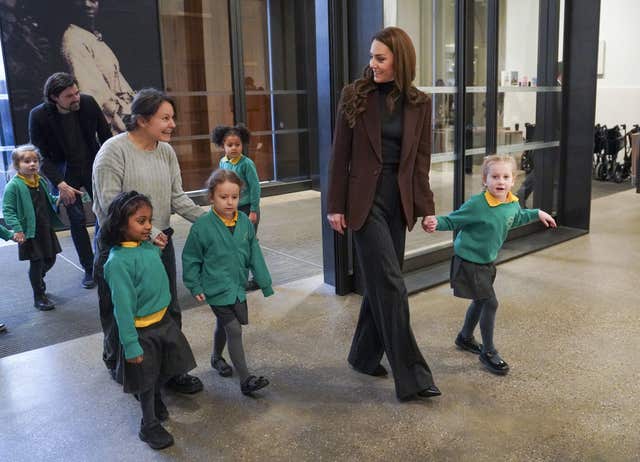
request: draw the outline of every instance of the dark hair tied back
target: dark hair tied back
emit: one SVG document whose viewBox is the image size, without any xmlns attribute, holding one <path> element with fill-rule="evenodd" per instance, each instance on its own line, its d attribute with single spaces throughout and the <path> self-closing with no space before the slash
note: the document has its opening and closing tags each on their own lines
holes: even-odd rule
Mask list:
<svg viewBox="0 0 640 462">
<path fill-rule="evenodd" d="M 150 199 L 146 196 L 135 191 L 123 192 L 118 194 L 111 203 L 108 208 L 107 218 L 102 226 L 100 230 L 103 240 L 110 246 L 115 246 L 124 240 L 124 232 L 128 225 L 129 217 L 134 214 L 137 210 L 143 206 L 147 206 L 152 209 L 152 205 Z"/>
<path fill-rule="evenodd" d="M 220 147 L 223 147 L 225 139 L 229 136 L 235 135 L 239 137 L 243 145 L 243 147 L 248 146 L 250 139 L 250 132 L 244 124 L 240 123 L 234 126 L 217 125 L 214 129 L 211 135 L 212 142 Z"/>
<path fill-rule="evenodd" d="M 174 100 L 165 93 L 159 90 L 152 88 L 145 88 L 137 92 L 133 99 L 131 106 L 131 114 L 126 116 L 123 120 L 127 131 L 133 131 L 137 129 L 139 119 L 149 120 L 159 109 L 163 102 L 169 102 L 173 108 L 175 118 L 176 108 Z"/>
</svg>

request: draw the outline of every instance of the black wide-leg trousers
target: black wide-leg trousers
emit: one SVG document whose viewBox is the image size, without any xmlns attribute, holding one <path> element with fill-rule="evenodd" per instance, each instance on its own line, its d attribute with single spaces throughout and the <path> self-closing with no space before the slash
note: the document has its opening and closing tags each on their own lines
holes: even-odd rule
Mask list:
<svg viewBox="0 0 640 462">
<path fill-rule="evenodd" d="M 380 362 L 382 355 L 386 353 L 394 378 L 397 398 L 402 399 L 410 397 L 434 384 L 431 372 L 418 347 L 410 325 L 408 296 L 401 269 L 404 256 L 406 233 L 406 225 L 403 217 L 396 170 L 385 168 L 379 181 L 373 206 L 363 227 L 353 233 L 358 260 L 365 284 L 365 290 L 358 322 L 347 361 L 355 368 L 366 373 L 372 373 Z"/>
</svg>

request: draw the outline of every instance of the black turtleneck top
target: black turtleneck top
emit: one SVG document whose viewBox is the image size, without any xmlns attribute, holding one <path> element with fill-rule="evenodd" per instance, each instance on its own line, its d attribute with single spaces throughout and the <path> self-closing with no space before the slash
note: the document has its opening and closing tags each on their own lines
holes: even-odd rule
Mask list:
<svg viewBox="0 0 640 462">
<path fill-rule="evenodd" d="M 402 96 L 395 102 L 393 112 L 390 112 L 386 103 L 386 97 L 391 92 L 395 84 L 392 80 L 391 82 L 377 83 L 378 95 L 381 118 L 382 142 L 382 159 L 384 165 L 398 165 L 400 161 L 403 127 L 403 100 Z"/>
</svg>

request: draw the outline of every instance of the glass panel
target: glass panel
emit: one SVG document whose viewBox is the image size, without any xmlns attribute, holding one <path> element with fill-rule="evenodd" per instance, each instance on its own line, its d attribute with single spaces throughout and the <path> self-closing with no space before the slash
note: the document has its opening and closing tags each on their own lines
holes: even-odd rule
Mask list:
<svg viewBox="0 0 640 462">
<path fill-rule="evenodd" d="M 229 34 L 228 1 L 215 1 L 185 2 L 173 0 L 160 0 L 159 5 L 165 90 L 175 97 L 177 102 L 176 141 L 172 143 L 177 152 L 183 175 L 184 190 L 199 190 L 210 173 L 217 165 L 216 154 L 207 138 L 217 124 L 233 124 L 234 118 Z M 194 140 L 189 137 L 199 138 Z"/>
<path fill-rule="evenodd" d="M 295 180 L 309 178 L 309 158 L 308 153 L 309 141 L 308 132 L 298 133 L 277 134 L 275 137 L 277 156 L 277 178 L 285 180 Z"/>
<path fill-rule="evenodd" d="M 305 134 L 303 143 L 298 135 L 288 136 L 277 134 L 281 130 L 308 130 L 308 102 L 306 94 L 306 73 L 303 47 L 290 46 L 294 43 L 305 44 L 305 31 L 304 4 L 300 2 L 287 2 L 280 0 L 242 0 L 241 5 L 245 83 L 247 107 L 247 122 L 250 130 L 262 132 L 270 131 L 272 140 L 268 140 L 266 134 L 261 133 L 261 149 L 256 151 L 259 178 L 284 181 L 309 175 L 309 151 Z M 273 137 L 275 140 L 275 169 L 273 163 Z M 298 159 L 299 165 L 292 165 L 293 159 Z M 298 153 L 294 149 L 304 149 Z"/>
<path fill-rule="evenodd" d="M 14 143 L 13 132 L 6 80 L 4 65 L 4 61 L 2 53 L 2 45 L 0 41 L 0 155 L 1 159 L 0 164 L 0 199 L 1 201 L 6 184 L 9 179 L 9 173 L 11 162 L 10 158 Z M 0 217 L 2 213 L 0 210 Z"/>
<path fill-rule="evenodd" d="M 416 49 L 417 63 L 415 84 L 432 97 L 432 161 L 429 182 L 434 194 L 436 210 L 439 215 L 449 213 L 453 207 L 454 167 L 455 109 L 456 86 L 455 75 L 455 0 L 400 0 L 385 2 L 387 25 L 396 25 L 404 29 L 410 35 Z M 419 224 L 407 236 L 406 251 L 408 255 L 451 242 L 451 233 L 438 233 L 426 235 Z"/>
<path fill-rule="evenodd" d="M 468 31 L 465 47 L 468 56 L 466 68 L 470 71 L 465 75 L 468 92 L 465 96 L 465 166 L 464 170 L 465 176 L 465 200 L 481 190 L 482 182 L 478 172 L 485 153 L 486 141 L 486 73 L 487 51 L 487 0 L 475 0 L 469 3 L 467 23 Z"/>
</svg>

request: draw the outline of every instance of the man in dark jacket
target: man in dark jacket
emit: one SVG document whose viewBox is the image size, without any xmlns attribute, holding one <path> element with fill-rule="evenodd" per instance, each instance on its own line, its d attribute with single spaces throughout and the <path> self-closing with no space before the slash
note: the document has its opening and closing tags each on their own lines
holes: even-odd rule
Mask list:
<svg viewBox="0 0 640 462">
<path fill-rule="evenodd" d="M 87 198 L 92 197 L 92 183 L 91 178 L 93 163 L 100 145 L 111 136 L 111 131 L 100 108 L 92 96 L 80 94 L 76 78 L 69 74 L 60 72 L 50 76 L 43 87 L 44 102 L 33 108 L 29 116 L 29 133 L 31 142 L 38 147 L 43 158 L 42 173 L 59 189 L 60 197 L 66 208 L 69 219 L 72 239 L 85 273 L 81 284 L 88 289 L 95 286 L 93 275 L 93 252 L 89 235 L 86 228 L 86 220 L 82 198 L 76 193 L 79 188 L 84 187 L 88 193 Z"/>
</svg>

